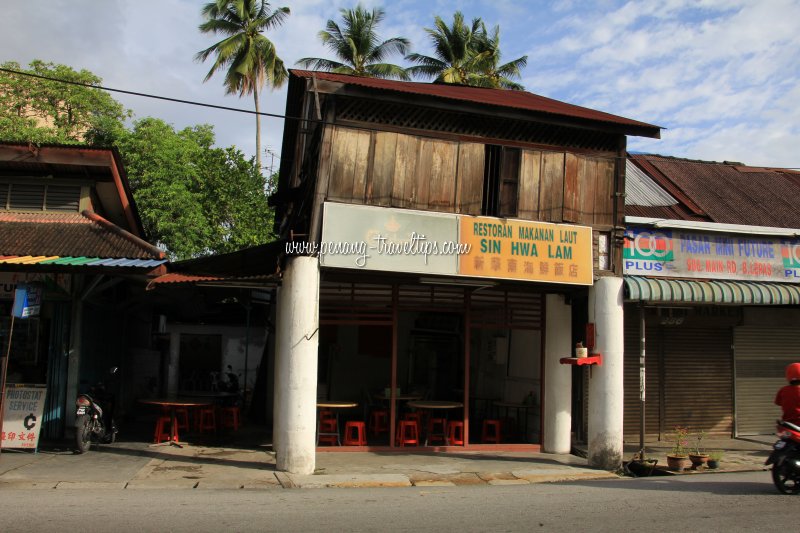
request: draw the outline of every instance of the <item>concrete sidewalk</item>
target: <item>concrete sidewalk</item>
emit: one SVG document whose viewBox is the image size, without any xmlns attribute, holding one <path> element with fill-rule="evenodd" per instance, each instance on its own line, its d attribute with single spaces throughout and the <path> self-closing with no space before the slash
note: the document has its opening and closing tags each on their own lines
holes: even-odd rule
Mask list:
<svg viewBox="0 0 800 533">
<path fill-rule="evenodd" d="M 340 487 L 385 487 L 483 485 L 501 485 L 616 478 L 616 473 L 589 468 L 585 459 L 575 455 L 510 452 L 417 453 L 333 452 L 317 452 L 317 469 L 314 475 L 301 476 L 276 471 L 274 455 L 268 445 L 251 445 L 240 447 L 186 445 L 182 448 L 165 445 L 150 445 L 140 442 L 120 442 L 113 445 L 100 446 L 83 455 L 75 455 L 68 446 L 47 448 L 35 454 L 4 451 L 0 455 L 0 490 L 17 488 L 104 489 L 260 489 Z M 721 471 L 762 470 L 772 438 L 709 441 L 707 449 L 725 449 Z M 666 447 L 647 446 L 649 457 L 659 459 L 659 465 L 666 463 Z M 626 447 L 626 461 L 637 448 Z"/>
</svg>

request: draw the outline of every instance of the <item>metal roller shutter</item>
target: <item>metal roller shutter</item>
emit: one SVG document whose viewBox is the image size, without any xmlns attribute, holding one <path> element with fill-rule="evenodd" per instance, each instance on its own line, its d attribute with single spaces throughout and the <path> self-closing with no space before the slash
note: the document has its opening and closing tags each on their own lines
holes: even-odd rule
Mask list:
<svg viewBox="0 0 800 533">
<path fill-rule="evenodd" d="M 756 326 L 741 326 L 734 329 L 736 376 L 736 435 L 774 434 L 776 419 L 780 417 L 780 410 L 773 402 L 778 389 L 786 384 L 784 374 L 786 365 L 800 359 L 800 331 L 787 328 Z"/>
<path fill-rule="evenodd" d="M 624 440 L 632 442 L 638 442 L 640 431 L 640 399 L 639 356 L 640 352 L 639 337 L 639 309 L 634 306 L 625 306 L 624 339 Z M 660 439 L 660 399 L 659 346 L 658 327 L 653 322 L 653 317 L 649 316 L 645 335 L 646 343 L 646 355 L 645 359 L 646 371 L 646 422 L 646 436 L 647 440 Z"/>
<path fill-rule="evenodd" d="M 685 326 L 663 327 L 663 376 L 664 388 L 663 429 L 669 434 L 676 425 L 685 426 L 693 430 L 703 430 L 714 436 L 731 436 L 733 431 L 732 370 L 732 359 L 731 352 L 732 336 L 731 327 Z"/>
</svg>

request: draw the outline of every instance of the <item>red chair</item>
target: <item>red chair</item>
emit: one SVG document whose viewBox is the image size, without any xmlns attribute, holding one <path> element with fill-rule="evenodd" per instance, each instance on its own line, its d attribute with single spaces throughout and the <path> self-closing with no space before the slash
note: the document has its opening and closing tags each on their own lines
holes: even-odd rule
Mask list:
<svg viewBox="0 0 800 533">
<path fill-rule="evenodd" d="M 339 444 L 338 426 L 335 419 L 329 419 L 320 419 L 318 423 L 317 446 L 321 443 L 333 446 Z"/>
<path fill-rule="evenodd" d="M 232 406 L 230 407 L 223 407 L 221 411 L 222 423 L 222 428 L 231 428 L 235 431 L 238 430 L 240 422 L 240 408 L 237 406 Z"/>
<path fill-rule="evenodd" d="M 464 445 L 464 425 L 462 421 L 450 421 L 448 424 L 448 445 Z"/>
<path fill-rule="evenodd" d="M 435 418 L 431 417 L 428 421 L 426 443 L 437 441 L 444 443 L 446 440 L 446 418 Z"/>
<path fill-rule="evenodd" d="M 501 441 L 501 424 L 500 420 L 494 419 L 488 419 L 483 421 L 482 428 L 482 435 L 481 439 L 482 443 L 494 443 L 499 444 Z"/>
<path fill-rule="evenodd" d="M 154 439 L 154 443 L 159 443 L 171 440 L 171 416 L 162 416 L 157 419 L 155 428 Z"/>
<path fill-rule="evenodd" d="M 372 434 L 377 436 L 383 433 L 388 433 L 390 429 L 389 424 L 389 414 L 388 410 L 382 409 L 376 409 L 371 412 L 369 425 L 369 429 Z"/>
<path fill-rule="evenodd" d="M 199 422 L 198 429 L 201 434 L 207 431 L 214 432 L 217 430 L 215 408 L 213 407 L 202 407 L 199 411 Z"/>
<path fill-rule="evenodd" d="M 419 445 L 419 433 L 417 421 L 411 420 L 402 420 L 398 422 L 397 435 L 397 442 L 399 446 L 404 447 L 407 445 Z"/>
<path fill-rule="evenodd" d="M 343 445 L 347 446 L 367 446 L 366 433 L 366 424 L 362 421 L 348 421 L 345 425 L 344 434 L 345 432 Z"/>
<path fill-rule="evenodd" d="M 175 411 L 176 420 L 177 420 L 178 429 L 182 429 L 189 430 L 189 412 L 188 408 L 183 407 L 181 408 L 176 408 Z"/>
</svg>

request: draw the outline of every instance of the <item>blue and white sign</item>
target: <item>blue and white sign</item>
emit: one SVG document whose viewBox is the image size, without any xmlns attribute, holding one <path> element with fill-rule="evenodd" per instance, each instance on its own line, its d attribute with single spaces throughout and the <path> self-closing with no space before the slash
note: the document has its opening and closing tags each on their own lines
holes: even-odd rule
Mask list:
<svg viewBox="0 0 800 533">
<path fill-rule="evenodd" d="M 18 284 L 15 290 L 14 304 L 12 308 L 12 316 L 19 318 L 27 318 L 36 316 L 40 313 L 42 298 L 42 286 L 37 284 Z"/>
</svg>

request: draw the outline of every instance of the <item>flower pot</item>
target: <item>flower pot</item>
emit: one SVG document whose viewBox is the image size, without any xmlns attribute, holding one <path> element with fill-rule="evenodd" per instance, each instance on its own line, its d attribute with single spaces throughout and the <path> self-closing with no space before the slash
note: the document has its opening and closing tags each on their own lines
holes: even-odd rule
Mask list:
<svg viewBox="0 0 800 533">
<path fill-rule="evenodd" d="M 719 467 L 719 460 L 709 458 L 706 464 L 707 464 L 708 468 L 711 469 L 715 469 Z"/>
<path fill-rule="evenodd" d="M 691 464 L 691 460 L 686 456 L 678 456 L 668 455 L 667 457 L 668 469 L 677 472 L 681 472 L 689 468 Z"/>
<path fill-rule="evenodd" d="M 695 470 L 701 468 L 708 462 L 709 458 L 709 454 L 690 454 L 689 458 L 692 464 L 692 469 Z"/>
</svg>

